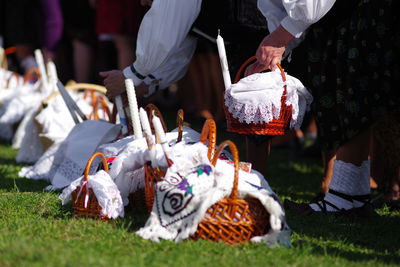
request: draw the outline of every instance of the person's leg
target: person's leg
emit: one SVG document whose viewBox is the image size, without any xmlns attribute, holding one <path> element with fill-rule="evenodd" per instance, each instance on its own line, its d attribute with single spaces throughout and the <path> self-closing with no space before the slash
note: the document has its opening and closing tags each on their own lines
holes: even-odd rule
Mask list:
<svg viewBox="0 0 400 267">
<path fill-rule="evenodd" d="M 260 143 L 256 143 L 252 140 L 249 139 L 249 137 L 246 137 L 247 159 L 247 161 L 251 163 L 252 165 L 252 169 L 254 169 L 258 171 L 265 177 L 267 177 L 267 161 L 270 154 L 270 151 L 271 139 L 269 139 Z"/>
<path fill-rule="evenodd" d="M 329 183 L 330 185 L 333 169 L 334 161 L 336 158 L 336 151 L 334 150 L 325 150 L 321 152 L 322 156 L 323 165 L 324 171 L 324 173 L 319 192 L 325 195 L 328 191 Z"/>
<path fill-rule="evenodd" d="M 331 180 L 329 184 L 329 190 L 322 201 L 310 204 L 311 208 L 316 211 L 325 210 L 329 212 L 335 212 L 343 209 L 347 210 L 355 207 L 359 207 L 363 206 L 370 191 L 370 173 L 369 171 L 370 167 L 368 159 L 370 139 L 370 130 L 368 129 L 338 148 L 336 154 L 336 159 L 331 158 L 327 161 L 326 177 L 329 177 L 330 165 L 333 161 Z"/>
<path fill-rule="evenodd" d="M 134 62 L 135 58 L 135 40 L 133 37 L 121 35 L 116 35 L 115 38 L 115 45 L 118 52 L 118 68 L 121 70 L 130 65 Z"/>
<path fill-rule="evenodd" d="M 72 41 L 73 47 L 73 53 L 74 71 L 74 75 L 77 83 L 78 82 L 90 82 L 91 78 L 92 61 L 93 53 L 92 48 L 87 44 L 83 42 L 76 39 Z"/>
</svg>

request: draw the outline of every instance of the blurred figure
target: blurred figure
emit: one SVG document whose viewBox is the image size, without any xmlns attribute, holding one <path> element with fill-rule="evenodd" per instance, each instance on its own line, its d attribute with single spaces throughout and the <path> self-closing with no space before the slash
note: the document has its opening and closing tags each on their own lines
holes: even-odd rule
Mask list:
<svg viewBox="0 0 400 267">
<path fill-rule="evenodd" d="M 62 65 L 65 66 L 65 71 L 69 68 L 72 63 L 72 74 L 62 74 L 69 77 L 63 77 L 64 80 L 71 79 L 71 75 L 73 75 L 73 79 L 77 82 L 89 82 L 93 81 L 94 71 L 93 64 L 94 66 L 94 60 L 96 40 L 95 27 L 95 11 L 94 9 L 87 0 L 61 0 L 61 4 L 64 20 L 64 38 L 63 42 L 70 48 L 72 48 L 72 57 L 64 56 L 70 53 L 63 53 L 64 55 Z M 69 62 L 71 58 L 73 62 Z"/>
<path fill-rule="evenodd" d="M 41 48 L 46 61 L 53 60 L 55 51 L 62 35 L 63 20 L 59 0 L 17 0 L 15 1 L 5 1 L 4 5 L 5 19 L 5 46 L 16 46 L 16 56 L 18 63 L 18 68 L 20 72 L 24 73 L 33 67 L 37 66 L 32 52 L 37 48 Z"/>
<path fill-rule="evenodd" d="M 118 69 L 123 69 L 132 63 L 135 59 L 135 55 L 136 39 L 141 21 L 148 9 L 145 5 L 151 4 L 151 1 L 129 0 L 91 0 L 92 5 L 96 8 L 96 32 L 100 41 L 103 40 L 113 40 L 117 53 L 118 60 L 117 61 Z"/>
</svg>

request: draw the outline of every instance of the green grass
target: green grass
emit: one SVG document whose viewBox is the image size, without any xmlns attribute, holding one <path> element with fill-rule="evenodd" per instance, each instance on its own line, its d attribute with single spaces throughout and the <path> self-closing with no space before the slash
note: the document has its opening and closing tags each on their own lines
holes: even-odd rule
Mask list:
<svg viewBox="0 0 400 267">
<path fill-rule="evenodd" d="M 128 207 L 125 218 L 107 223 L 90 219 L 79 219 L 73 216 L 71 205 L 62 206 L 58 198 L 59 192 L 44 192 L 45 182 L 18 178 L 18 172 L 23 165 L 15 163 L 16 150 L 12 149 L 10 143 L 0 142 L 0 266 L 76 266 L 80 265 L 119 266 L 282 266 L 398 266 L 400 262 L 400 212 L 390 213 L 387 208 L 378 210 L 380 217 L 372 219 L 357 219 L 326 217 L 307 217 L 288 212 L 287 221 L 292 230 L 292 247 L 288 249 L 282 247 L 270 248 L 262 244 L 252 244 L 228 246 L 222 243 L 212 243 L 208 241 L 186 241 L 178 244 L 168 241 L 157 243 L 143 240 L 134 232 L 146 222 L 146 215 L 132 212 Z M 318 187 L 322 171 L 319 159 L 297 158 L 290 150 L 276 149 L 271 152 L 268 181 L 282 202 L 286 198 L 302 201 L 310 200 Z M 246 158 L 242 138 L 219 130 L 218 141 L 233 139 L 239 148 L 242 161 Z M 169 129 L 173 129 L 173 116 L 167 113 L 166 118 Z M 193 122 L 191 126 L 199 131 L 201 124 Z"/>
</svg>

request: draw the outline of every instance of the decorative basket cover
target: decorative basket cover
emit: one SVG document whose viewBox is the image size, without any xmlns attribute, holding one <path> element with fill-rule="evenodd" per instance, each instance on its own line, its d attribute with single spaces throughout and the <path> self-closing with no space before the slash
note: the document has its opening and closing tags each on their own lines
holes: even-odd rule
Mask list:
<svg viewBox="0 0 400 267">
<path fill-rule="evenodd" d="M 309 107 L 313 98 L 300 81 L 294 77 L 285 74 L 279 63 L 277 68 L 274 72 L 259 73 L 253 74 L 241 79 L 225 91 L 225 112 L 228 123 L 228 130 L 243 134 L 256 134 L 283 135 L 288 128 L 293 128 L 298 129 L 301 125 L 305 112 Z"/>
<path fill-rule="evenodd" d="M 205 238 L 224 241 L 228 244 L 240 243 L 250 240 L 256 242 L 263 241 L 269 245 L 283 244 L 285 246 L 290 246 L 290 230 L 285 221 L 285 214 L 282 206 L 268 184 L 260 174 L 255 172 L 248 173 L 238 169 L 238 163 L 234 167 L 225 160 L 215 159 L 212 164 L 208 156 L 208 147 L 199 142 L 192 145 L 178 144 L 172 149 L 171 158 L 174 163 L 168 170 L 163 180 L 157 183 L 153 208 L 146 225 L 136 233 L 142 237 L 157 242 L 161 239 L 179 241 L 189 238 Z M 210 209 L 214 209 L 215 205 L 224 206 L 227 201 L 235 204 L 242 202 L 248 203 L 236 209 L 232 214 L 243 214 L 243 206 L 248 205 L 245 209 L 245 216 L 233 217 L 226 216 L 220 212 L 232 210 L 231 208 L 221 208 L 214 212 L 218 216 L 212 217 Z M 210 235 L 203 235 L 205 229 L 213 228 L 218 232 Z M 216 153 L 217 157 L 226 144 L 222 144 Z M 238 230 L 237 226 L 246 229 L 246 231 Z M 214 223 L 212 228 L 207 220 Z"/>
</svg>

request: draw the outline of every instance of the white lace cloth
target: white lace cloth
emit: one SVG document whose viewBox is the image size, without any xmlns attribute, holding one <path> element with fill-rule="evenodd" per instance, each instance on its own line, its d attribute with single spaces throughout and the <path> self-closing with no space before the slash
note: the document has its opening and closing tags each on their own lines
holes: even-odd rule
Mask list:
<svg viewBox="0 0 400 267">
<path fill-rule="evenodd" d="M 25 167 L 19 172 L 19 176 L 34 179 L 43 179 L 48 181 L 52 184 L 46 189 L 55 189 L 64 188 L 77 178 L 81 176 L 91 155 L 96 151 L 97 147 L 101 144 L 108 143 L 116 138 L 120 130 L 121 126 L 101 121 L 87 120 L 76 125 L 70 132 L 65 140 L 56 143 L 51 146 L 33 166 Z M 97 165 L 93 162 L 92 167 Z"/>
<path fill-rule="evenodd" d="M 155 199 L 150 217 L 143 228 L 139 229 L 136 233 L 141 237 L 157 242 L 161 239 L 173 240 L 178 242 L 194 234 L 199 223 L 205 215 L 208 208 L 223 198 L 230 195 L 233 185 L 233 176 L 234 170 L 233 166 L 222 160 L 218 160 L 215 169 L 207 158 L 207 147 L 200 143 L 192 145 L 178 144 L 172 148 L 172 153 L 171 157 L 174 163 L 168 170 L 163 181 L 157 183 Z M 286 223 L 284 210 L 266 181 L 258 172 L 247 173 L 239 170 L 238 198 L 251 197 L 259 199 L 270 215 L 269 222 L 271 229 L 263 236 L 255 237 L 250 241 L 257 242 L 262 241 L 271 246 L 279 243 L 285 246 L 290 246 L 290 229 Z"/>
<path fill-rule="evenodd" d="M 228 88 L 225 93 L 225 104 L 232 116 L 240 121 L 248 124 L 253 123 L 268 123 L 274 119 L 278 119 L 281 108 L 281 99 L 284 89 L 284 84 L 280 70 L 277 67 L 276 71 L 264 73 L 257 73 L 246 77 L 242 79 L 237 83 Z M 299 129 L 302 123 L 306 110 L 308 110 L 313 98 L 312 96 L 298 79 L 286 74 L 287 96 L 286 105 L 292 105 L 292 114 L 290 124 L 291 128 Z"/>
<path fill-rule="evenodd" d="M 101 170 L 94 175 L 89 175 L 88 178 L 87 186 L 92 189 L 101 208 L 101 215 L 105 216 L 106 214 L 109 218 L 116 219 L 119 217 L 124 217 L 124 208 L 120 194 L 119 190 L 106 171 Z M 59 195 L 59 199 L 62 201 L 62 205 L 64 205 L 70 201 L 71 194 L 77 187 L 82 185 L 83 181 L 83 175 L 81 177 L 72 182 L 69 186 L 64 189 L 63 192 Z"/>
</svg>

